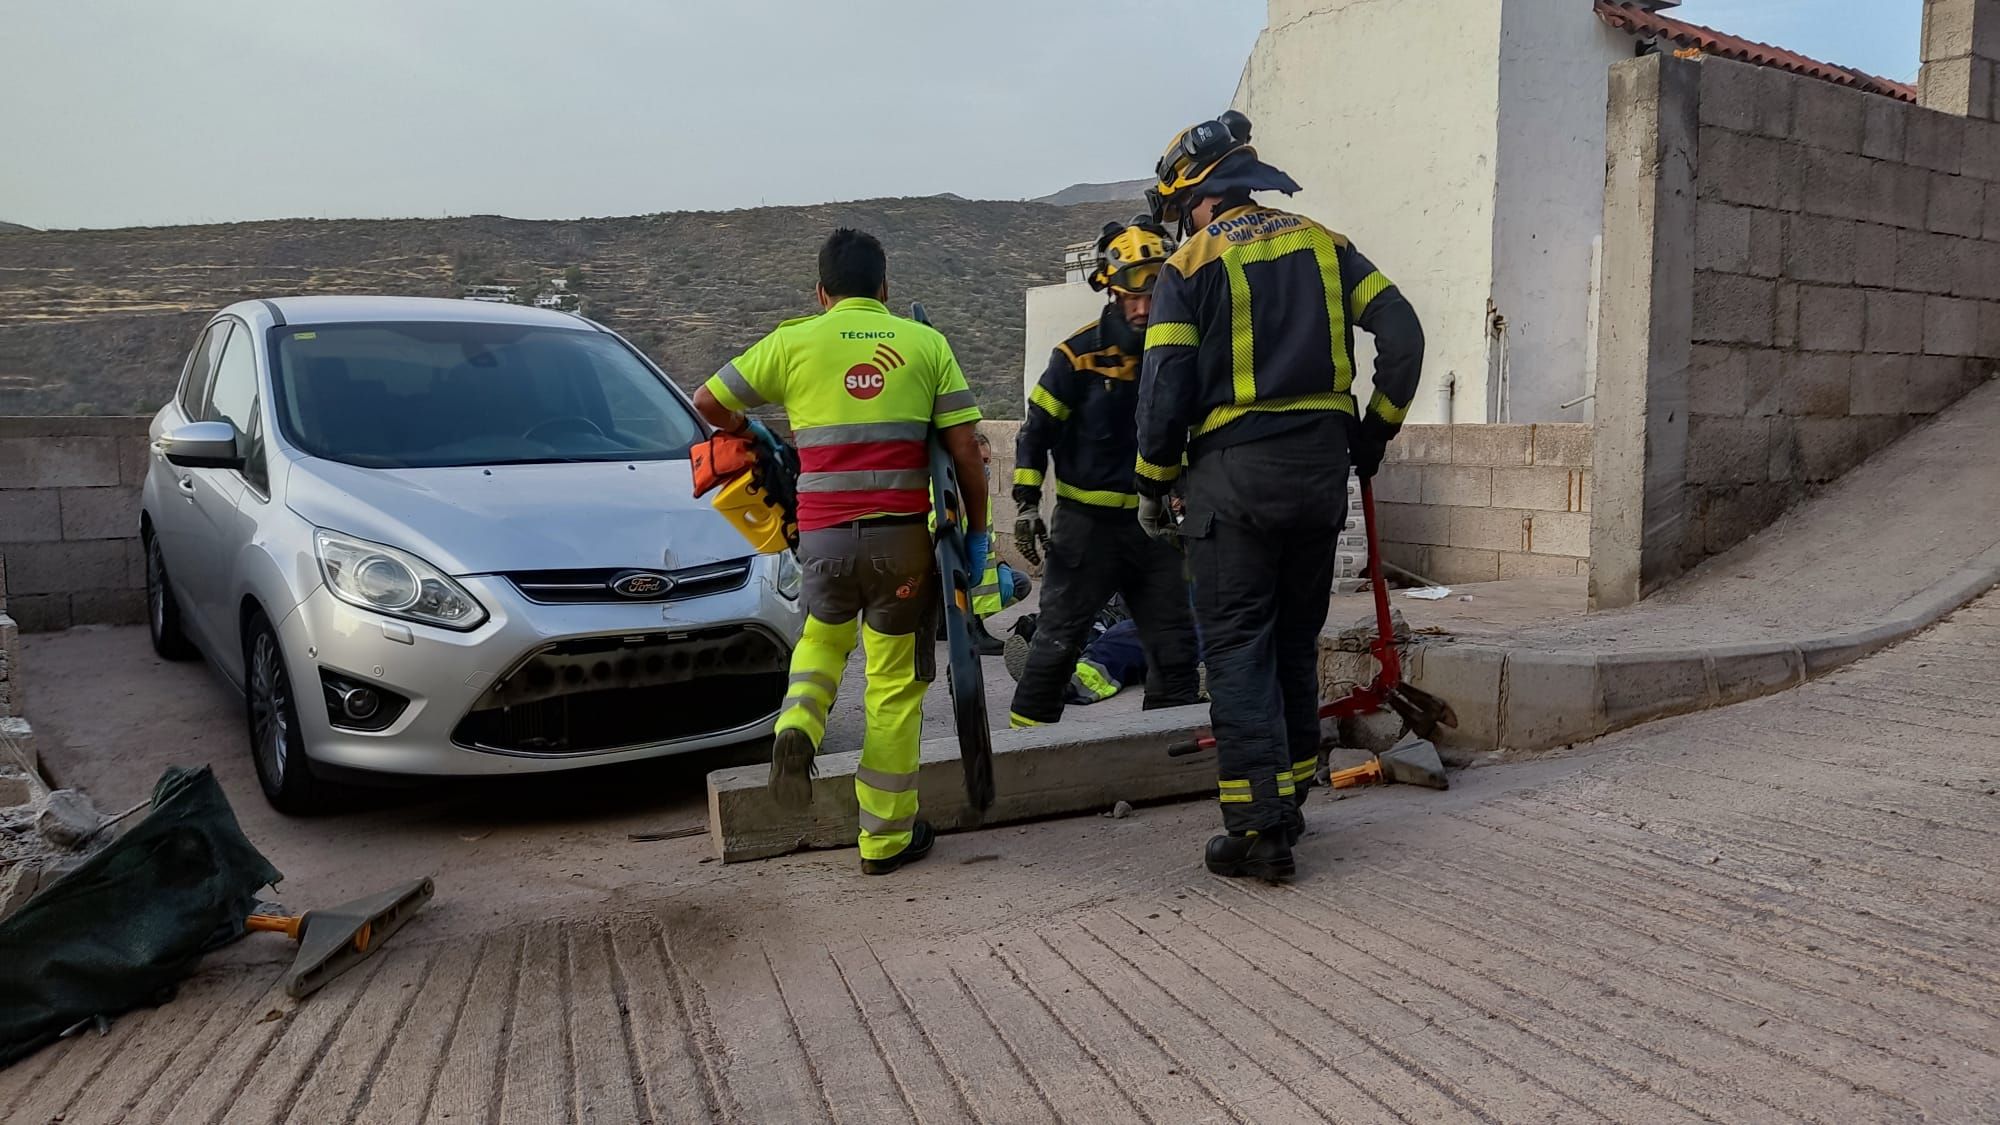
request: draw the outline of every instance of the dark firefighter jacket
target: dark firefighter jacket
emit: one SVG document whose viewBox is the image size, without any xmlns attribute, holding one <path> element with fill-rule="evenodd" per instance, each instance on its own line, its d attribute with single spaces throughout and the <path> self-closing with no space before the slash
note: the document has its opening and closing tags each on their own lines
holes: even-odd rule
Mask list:
<svg viewBox="0 0 2000 1125">
<path fill-rule="evenodd" d="M 1139 391 L 1137 486 L 1151 496 L 1166 493 L 1179 476 L 1186 456 L 1282 432 L 1334 412 L 1358 419 L 1354 394 L 1353 328 L 1369 330 L 1376 344 L 1375 391 L 1366 407 L 1369 427 L 1389 436 L 1401 425 L 1417 387 L 1424 340 L 1415 312 L 1392 284 L 1344 237 L 1305 217 L 1248 203 L 1225 212 L 1183 244 L 1164 267 L 1155 289 Z"/>
<path fill-rule="evenodd" d="M 1053 350 L 1048 367 L 1030 393 L 1024 422 L 1017 438 L 1013 495 L 1018 503 L 1039 503 L 1049 458 L 1053 454 L 1058 502 L 1109 511 L 1137 507 L 1133 468 L 1137 451 L 1135 424 L 1142 335 L 1127 324 L 1114 303 L 1108 303 L 1098 321 L 1080 329 Z"/>
</svg>

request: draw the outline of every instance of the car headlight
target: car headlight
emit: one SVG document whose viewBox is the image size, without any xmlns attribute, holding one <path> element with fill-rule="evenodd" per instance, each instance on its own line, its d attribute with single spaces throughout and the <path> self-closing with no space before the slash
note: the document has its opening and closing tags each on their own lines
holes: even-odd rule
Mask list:
<svg viewBox="0 0 2000 1125">
<path fill-rule="evenodd" d="M 786 550 L 776 554 L 775 577 L 774 582 L 777 592 L 788 600 L 795 600 L 801 595 L 803 580 L 803 571 L 794 551 Z"/>
<path fill-rule="evenodd" d="M 315 535 L 316 552 L 326 586 L 343 602 L 383 614 L 460 631 L 471 631 L 488 619 L 484 607 L 455 581 L 415 555 L 395 548 L 321 529 Z"/>
</svg>

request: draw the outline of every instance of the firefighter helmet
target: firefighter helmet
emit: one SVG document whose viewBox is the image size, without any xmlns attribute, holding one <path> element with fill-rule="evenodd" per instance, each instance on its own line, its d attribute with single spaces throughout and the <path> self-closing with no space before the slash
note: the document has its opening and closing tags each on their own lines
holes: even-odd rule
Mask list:
<svg viewBox="0 0 2000 1125">
<path fill-rule="evenodd" d="M 1237 152 L 1250 149 L 1251 123 L 1244 114 L 1231 109 L 1216 119 L 1192 126 L 1175 136 L 1156 166 L 1156 185 L 1146 192 L 1153 219 L 1158 223 L 1177 222 L 1182 218 L 1187 203 L 1195 197 L 1195 191 L 1226 158 Z"/>
<path fill-rule="evenodd" d="M 1096 266 L 1088 280 L 1094 291 L 1109 289 L 1119 294 L 1136 295 L 1150 292 L 1162 266 L 1175 249 L 1175 244 L 1163 228 L 1143 215 L 1128 223 L 1108 222 L 1096 244 Z"/>
</svg>

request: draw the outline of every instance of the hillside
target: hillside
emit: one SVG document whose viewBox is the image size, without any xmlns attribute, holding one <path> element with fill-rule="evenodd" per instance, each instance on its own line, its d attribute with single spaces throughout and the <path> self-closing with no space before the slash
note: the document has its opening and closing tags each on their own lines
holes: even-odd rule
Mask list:
<svg viewBox="0 0 2000 1125">
<path fill-rule="evenodd" d="M 20 224 L 0 221 L 0 233 L 21 232 L 28 232 L 36 229 Z"/>
<path fill-rule="evenodd" d="M 304 220 L 180 227 L 11 233 L 0 250 L 0 414 L 150 413 L 167 399 L 199 323 L 216 308 L 241 298 L 315 292 L 457 296 L 464 285 L 556 278 L 576 268 L 584 310 L 643 347 L 684 385 L 693 385 L 781 319 L 812 312 L 816 246 L 834 225 L 858 226 L 881 237 L 890 256 L 892 304 L 921 299 L 950 339 L 985 408 L 994 418 L 1019 416 L 1024 289 L 1060 279 L 1059 250 L 1130 208 L 1103 204 L 1061 208 L 1046 204 L 926 198 L 567 221 L 527 221 L 487 216 L 434 220 Z"/>
<path fill-rule="evenodd" d="M 1062 206 L 1105 203 L 1118 203 L 1143 210 L 1146 190 L 1155 185 L 1152 177 L 1108 183 L 1078 183 L 1053 193 L 1033 199 L 1028 202 Z"/>
</svg>

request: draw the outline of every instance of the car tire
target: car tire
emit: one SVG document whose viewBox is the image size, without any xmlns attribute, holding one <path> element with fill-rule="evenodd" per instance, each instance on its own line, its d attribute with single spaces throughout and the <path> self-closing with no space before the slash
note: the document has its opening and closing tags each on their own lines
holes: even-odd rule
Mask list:
<svg viewBox="0 0 2000 1125">
<path fill-rule="evenodd" d="M 264 796 L 275 809 L 287 815 L 306 816 L 325 810 L 331 798 L 330 787 L 314 776 L 305 747 L 305 735 L 297 711 L 298 695 L 275 631 L 261 612 L 254 612 L 244 632 L 244 686 L 246 729 L 252 758 Z"/>
<path fill-rule="evenodd" d="M 199 654 L 184 632 L 180 608 L 169 578 L 156 535 L 145 535 L 145 577 L 149 632 L 153 648 L 158 656 L 167 661 L 185 661 L 195 659 Z"/>
</svg>

